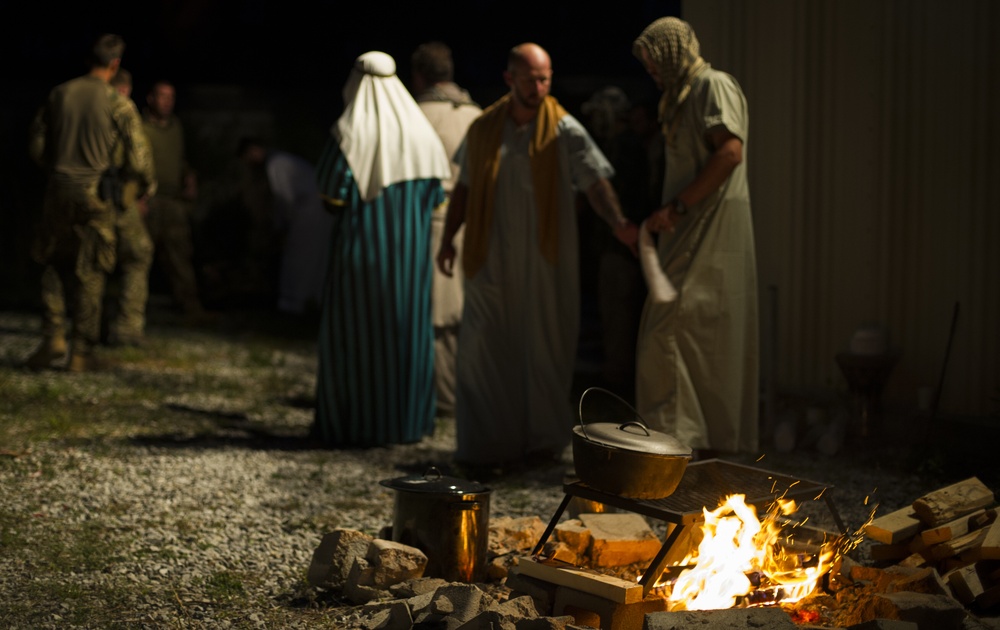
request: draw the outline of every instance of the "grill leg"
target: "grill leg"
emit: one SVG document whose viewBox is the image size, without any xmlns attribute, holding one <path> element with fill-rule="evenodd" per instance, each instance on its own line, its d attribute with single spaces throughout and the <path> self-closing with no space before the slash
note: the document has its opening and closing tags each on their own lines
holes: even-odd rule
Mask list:
<svg viewBox="0 0 1000 630">
<path fill-rule="evenodd" d="M 666 555 L 669 550 L 683 531 L 688 526 L 677 524 L 667 537 L 656 556 L 652 561 L 640 580 L 639 584 L 643 586 L 643 597 L 647 596 L 663 571 Z"/>
<path fill-rule="evenodd" d="M 565 510 L 572 497 L 570 493 L 566 493 L 562 501 L 546 528 L 538 542 L 531 553 L 532 557 L 536 556 L 541 550 L 547 540 L 554 530 L 562 514 Z"/>
<path fill-rule="evenodd" d="M 847 534 L 847 529 L 832 501 L 830 497 L 824 492 L 823 497 L 834 519 L 842 534 Z"/>
</svg>

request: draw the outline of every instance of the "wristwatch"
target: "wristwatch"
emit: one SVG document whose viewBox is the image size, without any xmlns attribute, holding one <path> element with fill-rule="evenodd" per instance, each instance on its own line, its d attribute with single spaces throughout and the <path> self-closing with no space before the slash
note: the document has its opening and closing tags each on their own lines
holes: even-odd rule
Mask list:
<svg viewBox="0 0 1000 630">
<path fill-rule="evenodd" d="M 687 213 L 687 208 L 679 198 L 673 198 L 672 204 L 674 207 L 674 212 L 679 215 L 683 215 Z"/>
</svg>

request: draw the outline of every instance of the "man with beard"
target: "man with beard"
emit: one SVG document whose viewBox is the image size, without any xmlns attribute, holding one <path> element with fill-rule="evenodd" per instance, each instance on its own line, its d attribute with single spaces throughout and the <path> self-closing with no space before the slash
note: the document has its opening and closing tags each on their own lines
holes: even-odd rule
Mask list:
<svg viewBox="0 0 1000 630">
<path fill-rule="evenodd" d="M 459 181 L 452 194 L 437 262 L 443 274 L 453 274 L 456 255 L 453 239 L 460 226 L 466 226 L 462 262 L 466 279 L 465 298 L 457 359 L 456 464 L 480 475 L 517 464 L 541 465 L 559 458 L 570 441 L 574 421 L 570 396 L 580 321 L 579 262 L 575 194 L 583 190 L 595 212 L 605 220 L 619 241 L 634 249 L 638 228 L 625 218 L 610 180 L 615 171 L 582 125 L 550 95 L 552 68 L 549 54 L 535 43 L 523 43 L 511 49 L 504 78 L 510 92 L 488 107 L 470 127 L 456 160 L 461 166 Z"/>
</svg>

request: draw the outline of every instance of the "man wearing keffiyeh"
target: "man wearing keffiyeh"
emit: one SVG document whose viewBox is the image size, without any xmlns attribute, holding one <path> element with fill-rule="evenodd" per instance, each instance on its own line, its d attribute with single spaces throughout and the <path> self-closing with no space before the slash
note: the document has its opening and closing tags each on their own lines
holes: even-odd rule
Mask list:
<svg viewBox="0 0 1000 630">
<path fill-rule="evenodd" d="M 550 95 L 552 68 L 549 54 L 537 44 L 525 43 L 511 49 L 504 78 L 510 90 L 472 124 L 457 155 L 461 176 L 451 197 L 442 242 L 436 259 L 443 274 L 452 274 L 457 253 L 451 241 L 460 226 L 465 225 L 462 265 L 466 276 L 465 301 L 457 357 L 457 397 L 456 401 L 457 463 L 480 471 L 524 462 L 545 463 L 561 455 L 570 441 L 574 419 L 570 395 L 579 329 L 579 271 L 577 227 L 574 202 L 577 191 L 585 192 L 593 208 L 608 224 L 618 240 L 635 250 L 637 227 L 625 218 L 609 180 L 615 171 L 583 126 Z"/>
<path fill-rule="evenodd" d="M 674 298 L 661 301 L 647 300 L 640 325 L 637 349 L 637 411 L 652 427 L 677 437 L 704 456 L 711 452 L 755 452 L 758 445 L 758 321 L 755 247 L 747 175 L 748 109 L 744 95 L 734 77 L 712 68 L 700 55 L 700 45 L 690 24 L 669 16 L 652 22 L 633 43 L 633 51 L 662 92 L 659 115 L 666 143 L 666 165 L 662 207 L 647 219 L 644 226 L 657 235 L 657 256 L 660 268 L 677 292 Z"/>
</svg>

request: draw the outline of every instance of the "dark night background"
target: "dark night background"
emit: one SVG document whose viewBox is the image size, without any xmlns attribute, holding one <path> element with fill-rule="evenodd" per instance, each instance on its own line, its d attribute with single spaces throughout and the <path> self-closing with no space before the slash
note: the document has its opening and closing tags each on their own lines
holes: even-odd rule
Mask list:
<svg viewBox="0 0 1000 630">
<path fill-rule="evenodd" d="M 134 98 L 141 108 L 147 87 L 158 78 L 170 79 L 178 88 L 177 113 L 187 125 L 189 157 L 206 182 L 223 173 L 234 149 L 236 125 L 252 125 L 274 145 L 315 160 L 342 108 L 341 91 L 354 58 L 368 50 L 382 50 L 396 58 L 400 79 L 409 87 L 409 55 L 420 42 L 442 40 L 453 48 L 457 82 L 484 106 L 506 92 L 501 75 L 510 46 L 531 40 L 548 49 L 553 59 L 553 93 L 571 113 L 579 114 L 579 106 L 593 90 L 614 83 L 638 97 L 650 97 L 655 87 L 631 52 L 631 42 L 649 22 L 666 15 L 681 15 L 681 2 L 642 0 L 619 5 L 566 2 L 504 2 L 488 0 L 429 2 L 312 2 L 302 1 L 152 0 L 145 2 L 95 4 L 79 2 L 63 5 L 37 2 L 18 6 L 18 19 L 4 19 L 2 40 L 12 73 L 3 105 L 2 221 L 3 303 L 34 300 L 37 290 L 30 277 L 38 271 L 26 257 L 26 238 L 40 201 L 43 178 L 26 156 L 26 135 L 31 116 L 53 86 L 85 72 L 84 57 L 94 37 L 103 32 L 121 33 L 127 45 L 122 65 L 134 74 Z"/>
</svg>

